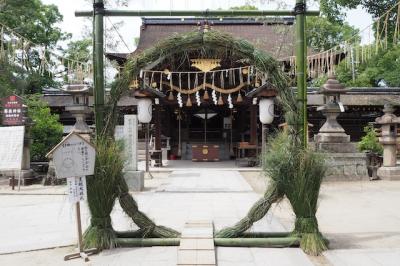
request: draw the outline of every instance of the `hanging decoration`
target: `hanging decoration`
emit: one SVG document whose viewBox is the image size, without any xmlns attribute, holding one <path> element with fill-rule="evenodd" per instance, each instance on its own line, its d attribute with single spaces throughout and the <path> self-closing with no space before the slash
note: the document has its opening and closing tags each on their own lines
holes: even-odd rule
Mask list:
<svg viewBox="0 0 400 266">
<path fill-rule="evenodd" d="M 183 107 L 183 103 L 181 94 L 180 91 L 177 95 L 177 99 L 179 107 L 182 108 Z"/>
<path fill-rule="evenodd" d="M 231 94 L 229 94 L 227 99 L 228 101 L 228 105 L 229 109 L 233 109 L 233 106 Z"/>
<path fill-rule="evenodd" d="M 150 70 L 140 70 L 140 77 L 146 81 L 152 88 L 162 90 L 164 85 L 170 88 L 168 90 L 174 90 L 183 94 L 195 94 L 197 91 L 204 90 L 203 99 L 208 101 L 210 97 L 209 94 L 208 89 L 212 89 L 219 93 L 226 94 L 231 94 L 239 91 L 247 86 L 254 86 L 253 81 L 258 80 L 258 87 L 260 81 L 256 78 L 253 77 L 257 75 L 257 71 L 249 71 L 254 67 L 250 66 L 244 66 L 246 67 L 241 67 L 219 70 L 215 70 L 207 72 L 173 72 L 166 69 L 162 71 Z M 184 89 L 182 82 L 182 76 L 187 75 L 187 87 Z M 177 87 L 173 84 L 175 76 L 179 83 Z M 227 88 L 225 81 L 225 77 L 228 77 L 228 84 L 232 87 Z M 211 83 L 207 83 L 207 75 L 211 79 Z M 199 75 L 202 75 L 202 83 L 199 82 Z M 195 79 L 193 83 L 191 80 L 192 75 L 194 75 Z M 151 76 L 150 80 L 145 78 Z M 246 73 L 246 78 L 244 78 L 244 73 Z M 234 76 L 238 74 L 238 78 Z"/>
<path fill-rule="evenodd" d="M 396 4 L 391 7 L 382 15 L 374 20 L 371 24 L 360 32 L 346 40 L 342 43 L 328 50 L 307 56 L 308 76 L 310 78 L 316 78 L 335 73 L 335 68 L 337 64 L 344 60 L 346 69 L 355 74 L 360 64 L 365 63 L 381 51 L 386 51 L 389 47 L 389 40 L 392 39 L 394 44 L 399 44 L 400 28 L 400 0 Z M 281 58 L 280 61 L 288 63 L 289 67 L 289 73 L 293 78 L 296 74 L 296 56 L 289 56 L 291 57 Z M 361 45 L 360 42 L 359 36 L 367 36 L 367 44 Z M 372 33 L 375 28 L 375 40 L 372 40 Z M 389 34 L 389 29 L 394 29 L 393 34 Z"/>
<path fill-rule="evenodd" d="M 0 59 L 12 65 L 16 65 L 27 72 L 33 71 L 42 75 L 46 75 L 52 78 L 56 81 L 66 83 L 82 83 L 91 78 L 93 69 L 91 61 L 82 62 L 65 57 L 60 55 L 58 51 L 54 51 L 42 45 L 36 44 L 5 25 L 0 23 Z M 38 54 L 38 62 L 33 62 L 30 55 L 34 53 Z"/>
<path fill-rule="evenodd" d="M 208 72 L 215 68 L 220 67 L 220 59 L 191 59 L 190 61 L 193 63 L 190 65 L 204 72 Z"/>
<path fill-rule="evenodd" d="M 217 104 L 220 106 L 225 104 L 224 103 L 221 93 L 220 93 Z"/>
<path fill-rule="evenodd" d="M 174 99 L 173 91 L 171 90 L 169 93 L 168 99 L 169 101 L 173 101 Z"/>
<path fill-rule="evenodd" d="M 236 102 L 239 103 L 243 102 L 243 99 L 240 91 L 239 91 Z"/>
<path fill-rule="evenodd" d="M 201 100 L 200 95 L 198 90 L 196 93 L 196 101 L 198 106 L 200 107 L 201 105 Z"/>
<path fill-rule="evenodd" d="M 186 104 L 186 107 L 191 107 L 192 105 L 191 97 L 189 94 L 188 96 Z"/>
<path fill-rule="evenodd" d="M 216 92 L 214 89 L 212 92 L 212 98 L 215 105 L 217 105 L 218 102 Z"/>
</svg>

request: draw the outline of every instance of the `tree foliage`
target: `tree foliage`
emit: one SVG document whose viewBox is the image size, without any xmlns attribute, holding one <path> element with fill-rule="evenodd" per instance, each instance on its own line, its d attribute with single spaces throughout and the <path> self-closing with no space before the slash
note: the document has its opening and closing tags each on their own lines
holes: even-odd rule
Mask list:
<svg viewBox="0 0 400 266">
<path fill-rule="evenodd" d="M 31 159 L 34 161 L 45 161 L 46 159 L 45 155 L 49 152 L 51 148 L 55 146 L 62 139 L 63 131 L 63 126 L 59 122 L 59 117 L 55 114 L 51 114 L 50 109 L 47 103 L 40 99 L 41 95 L 31 95 L 26 98 L 26 103 L 28 107 L 28 116 L 34 123 L 31 130 L 32 145 L 31 146 Z"/>
<path fill-rule="evenodd" d="M 358 142 L 358 150 L 363 152 L 367 151 L 376 153 L 381 154 L 383 153 L 383 148 L 381 144 L 379 143 L 378 138 L 378 133 L 377 133 L 375 128 L 371 125 L 364 127 L 364 131 L 365 135 L 362 138 L 360 142 Z"/>
<path fill-rule="evenodd" d="M 62 21 L 63 17 L 55 5 L 45 5 L 39 0 L 4 0 L 3 5 L 0 5 L 0 23 L 4 24 L 26 38 L 37 44 L 43 45 L 47 47 L 54 47 L 59 40 L 63 40 L 67 38 L 68 34 L 64 33 L 56 24 Z"/>
<path fill-rule="evenodd" d="M 56 48 L 58 42 L 65 39 L 70 35 L 63 32 L 60 28 L 56 26 L 63 18 L 58 9 L 55 5 L 45 5 L 39 0 L 2 0 L 0 7 L 0 23 L 23 37 L 31 43 L 24 42 L 25 55 L 24 60 L 17 59 L 24 62 L 23 66 L 10 62 L 5 57 L 0 63 L 1 68 L 0 73 L 0 85 L 6 93 L 15 92 L 19 94 L 23 94 L 40 93 L 43 87 L 53 87 L 58 85 L 51 77 L 47 71 L 41 69 L 41 59 L 38 51 L 32 47 L 39 45 L 48 49 Z M 3 40 L 6 48 L 8 40 Z M 50 55 L 46 54 L 47 60 Z"/>
<path fill-rule="evenodd" d="M 354 36 L 357 36 L 356 39 L 357 40 L 361 39 L 358 36 L 359 30 L 351 26 L 346 22 L 341 23 L 337 22 L 331 22 L 328 18 L 323 16 L 324 17 L 311 17 L 307 19 L 307 26 L 306 30 L 307 36 L 307 41 L 308 47 L 312 48 L 315 51 L 325 51 L 330 49 L 340 44 Z"/>
<path fill-rule="evenodd" d="M 337 68 L 337 75 L 339 80 L 347 86 L 352 87 L 377 87 L 381 86 L 398 87 L 400 86 L 400 77 L 398 73 L 400 73 L 400 45 L 395 45 L 386 50 L 381 50 L 367 62 L 356 67 L 356 79 L 353 81 L 352 71 L 346 64 L 346 62 L 342 62 Z"/>
</svg>

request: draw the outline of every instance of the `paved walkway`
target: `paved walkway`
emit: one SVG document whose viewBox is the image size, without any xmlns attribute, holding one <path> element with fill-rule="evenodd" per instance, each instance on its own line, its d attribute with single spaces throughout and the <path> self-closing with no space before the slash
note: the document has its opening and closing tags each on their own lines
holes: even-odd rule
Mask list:
<svg viewBox="0 0 400 266">
<path fill-rule="evenodd" d="M 400 197 L 400 182 L 370 182 L 326 183 L 322 186 L 320 209 L 318 213 L 321 230 L 331 241 L 333 249 L 324 253 L 326 260 L 311 260 L 299 248 L 277 249 L 251 248 L 217 248 L 217 265 L 228 266 L 294 265 L 363 266 L 400 265 L 400 213 L 397 207 Z M 76 241 L 74 210 L 67 200 L 67 196 L 63 195 L 65 187 L 48 187 L 33 186 L 22 188 L 19 195 L 6 194 L 9 188 L 0 188 L 0 237 L 0 265 L 83 265 L 82 260 L 63 261 L 63 256 L 71 252 Z M 237 171 L 225 169 L 177 169 L 170 173 L 169 177 L 164 173 L 152 180 L 146 180 L 150 191 L 133 194 L 141 209 L 159 224 L 165 225 L 181 231 L 187 221 L 198 220 L 213 220 L 216 230 L 237 222 L 259 197 Z M 155 247 L 151 248 L 126 248 L 103 251 L 101 254 L 91 257 L 91 265 L 104 265 L 175 266 L 177 262 L 177 247 Z M 283 201 L 278 208 L 274 207 L 269 215 L 255 225 L 253 231 L 289 231 L 292 224 L 290 207 Z M 118 230 L 137 229 L 130 219 L 125 215 L 117 203 L 112 214 L 114 228 Z M 86 204 L 82 204 L 83 226 L 87 226 L 89 219 Z M 23 252 L 31 249 L 45 249 L 41 251 Z M 46 249 L 65 245 L 69 247 Z M 11 254 L 4 253 L 19 252 Z"/>
<path fill-rule="evenodd" d="M 155 191 L 138 193 L 134 195 L 141 209 L 159 224 L 166 225 L 181 231 L 187 221 L 196 220 L 213 220 L 216 230 L 234 223 L 244 216 L 251 206 L 259 197 L 237 171 L 222 171 L 211 169 L 188 170 L 181 170 L 172 172 Z M 68 203 L 65 195 L 39 195 L 29 196 L 1 195 L 0 200 L 1 213 L 7 214 L 5 219 L 1 219 L 0 234 L 4 240 L 0 242 L 0 253 L 14 252 L 75 244 L 75 223 L 72 206 Z M 275 249 L 217 248 L 217 265 L 264 265 L 267 260 L 269 265 L 312 265 L 304 254 L 298 249 Z M 90 258 L 95 265 L 177 265 L 177 247 L 155 247 L 149 248 L 118 249 L 103 252 L 99 255 Z M 122 211 L 117 203 L 112 215 L 114 227 L 118 230 L 136 229 L 136 227 Z M 286 231 L 281 223 L 270 214 L 255 225 L 254 231 Z M 30 254 L 49 254 L 51 250 L 13 255 L 0 256 L 0 265 L 6 265 L 13 258 L 19 257 L 23 260 L 24 256 Z M 47 265 L 52 259 L 42 255 L 41 260 L 31 264 Z M 85 227 L 89 221 L 87 209 L 83 203 L 83 222 Z M 56 262 L 62 264 L 62 256 L 55 258 Z M 79 261 L 69 261 L 65 265 L 74 265 Z M 1 259 L 5 259 L 5 264 L 1 263 Z M 13 227 L 17 230 L 8 230 Z M 52 251 L 60 253 L 59 250 Z"/>
</svg>

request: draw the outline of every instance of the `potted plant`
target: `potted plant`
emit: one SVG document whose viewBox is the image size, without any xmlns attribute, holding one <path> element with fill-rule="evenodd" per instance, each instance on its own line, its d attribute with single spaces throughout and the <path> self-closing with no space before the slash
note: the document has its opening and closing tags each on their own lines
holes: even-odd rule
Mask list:
<svg viewBox="0 0 400 266">
<path fill-rule="evenodd" d="M 368 174 L 371 180 L 375 180 L 379 179 L 377 175 L 377 170 L 382 164 L 383 160 L 382 158 L 383 148 L 378 139 L 378 134 L 376 130 L 373 125 L 369 125 L 363 128 L 365 134 L 362 138 L 360 142 L 358 142 L 358 150 L 362 152 L 366 152 L 367 158 L 367 164 Z"/>
</svg>

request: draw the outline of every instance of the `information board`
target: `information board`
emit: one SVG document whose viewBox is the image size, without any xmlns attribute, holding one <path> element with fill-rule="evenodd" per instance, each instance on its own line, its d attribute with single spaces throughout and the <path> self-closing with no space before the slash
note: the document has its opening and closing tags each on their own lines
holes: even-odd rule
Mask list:
<svg viewBox="0 0 400 266">
<path fill-rule="evenodd" d="M 24 126 L 12 126 L 10 127 L 0 127 L 0 170 L 5 171 L 17 170 L 21 170 L 23 154 L 24 134 L 25 129 Z"/>
<path fill-rule="evenodd" d="M 68 196 L 70 203 L 75 203 L 81 201 L 83 201 L 87 199 L 86 178 L 86 177 L 82 176 L 84 177 L 75 177 L 67 178 L 68 192 Z"/>
<path fill-rule="evenodd" d="M 25 121 L 25 116 L 24 111 L 23 113 L 24 108 L 22 100 L 19 96 L 13 95 L 10 96 L 2 99 L 2 105 L 3 109 L 2 116 L 2 124 L 8 126 L 15 126 L 24 125 Z"/>
<path fill-rule="evenodd" d="M 56 174 L 57 178 L 64 178 L 94 175 L 95 154 L 95 150 L 93 146 L 87 141 L 82 137 L 75 133 L 71 133 L 54 148 L 49 154 L 52 154 L 53 161 L 55 166 Z"/>
</svg>

